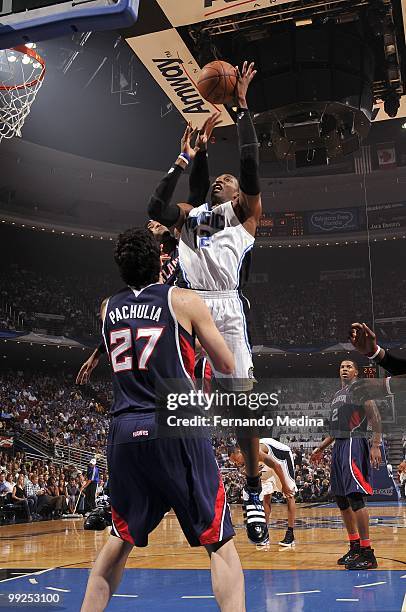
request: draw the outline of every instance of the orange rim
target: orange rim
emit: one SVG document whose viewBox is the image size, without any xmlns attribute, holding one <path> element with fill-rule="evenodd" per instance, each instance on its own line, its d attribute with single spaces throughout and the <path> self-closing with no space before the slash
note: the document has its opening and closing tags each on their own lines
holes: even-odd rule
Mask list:
<svg viewBox="0 0 406 612">
<path fill-rule="evenodd" d="M 13 85 L 9 86 L 5 85 L 0 85 L 0 91 L 18 90 L 35 86 L 38 82 L 43 80 L 46 70 L 45 61 L 35 50 L 24 45 L 20 45 L 10 49 L 29 56 L 33 59 L 40 63 L 42 68 L 39 76 L 31 81 L 20 85 Z"/>
</svg>

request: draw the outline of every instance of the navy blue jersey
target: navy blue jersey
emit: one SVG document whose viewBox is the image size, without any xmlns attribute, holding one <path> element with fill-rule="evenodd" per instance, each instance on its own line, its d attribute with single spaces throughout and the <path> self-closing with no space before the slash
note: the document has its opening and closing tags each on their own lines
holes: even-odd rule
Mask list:
<svg viewBox="0 0 406 612">
<path fill-rule="evenodd" d="M 365 411 L 364 404 L 358 404 L 354 402 L 351 392 L 351 384 L 350 384 L 337 391 L 331 403 L 330 430 L 330 435 L 335 438 L 366 437 L 367 427 L 367 419 Z"/>
<path fill-rule="evenodd" d="M 103 329 L 103 334 L 109 356 L 112 373 L 114 398 L 111 413 L 116 415 L 124 411 L 136 412 L 156 410 L 157 402 L 157 392 L 163 392 L 166 388 L 165 381 L 178 381 L 177 389 L 187 390 L 191 389 L 194 364 L 194 338 L 179 325 L 171 310 L 170 297 L 173 287 L 156 283 L 138 291 L 127 287 L 111 297 L 107 303 Z"/>
<path fill-rule="evenodd" d="M 175 285 L 180 270 L 179 261 L 178 246 L 176 245 L 173 250 L 168 253 L 161 252 L 161 278 L 162 282 L 170 286 Z"/>
<path fill-rule="evenodd" d="M 166 254 L 164 253 L 161 254 L 161 279 L 163 283 L 172 286 L 174 285 L 183 288 L 189 288 L 183 276 L 179 261 L 179 255 L 177 244 L 172 251 Z"/>
</svg>

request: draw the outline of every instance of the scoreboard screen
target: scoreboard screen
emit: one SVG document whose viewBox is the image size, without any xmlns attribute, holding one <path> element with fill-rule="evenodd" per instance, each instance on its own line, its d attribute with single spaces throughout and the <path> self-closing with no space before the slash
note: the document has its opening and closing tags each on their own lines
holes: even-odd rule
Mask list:
<svg viewBox="0 0 406 612">
<path fill-rule="evenodd" d="M 366 378 L 376 378 L 377 376 L 377 367 L 375 366 L 364 366 L 363 369 L 363 377 Z"/>
<path fill-rule="evenodd" d="M 289 212 L 287 213 L 265 213 L 261 218 L 258 229 L 258 236 L 269 237 L 269 236 L 278 237 L 296 237 L 303 236 L 304 232 L 304 217 L 301 213 Z"/>
</svg>

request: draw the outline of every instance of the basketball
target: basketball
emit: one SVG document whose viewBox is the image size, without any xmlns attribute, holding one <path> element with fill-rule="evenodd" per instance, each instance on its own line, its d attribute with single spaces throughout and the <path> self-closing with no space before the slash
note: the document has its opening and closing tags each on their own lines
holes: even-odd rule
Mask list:
<svg viewBox="0 0 406 612">
<path fill-rule="evenodd" d="M 199 77 L 197 84 L 198 89 L 203 98 L 214 104 L 221 104 L 230 103 L 233 101 L 237 79 L 236 70 L 234 66 L 226 62 L 216 60 L 204 66 Z"/>
</svg>

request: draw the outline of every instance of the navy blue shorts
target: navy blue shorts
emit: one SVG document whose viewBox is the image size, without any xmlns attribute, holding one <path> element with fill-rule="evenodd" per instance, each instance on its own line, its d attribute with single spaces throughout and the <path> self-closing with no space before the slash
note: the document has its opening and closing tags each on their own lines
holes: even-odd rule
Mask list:
<svg viewBox="0 0 406 612">
<path fill-rule="evenodd" d="M 371 484 L 371 473 L 370 454 L 368 441 L 364 438 L 358 438 L 354 437 L 346 439 L 336 439 L 332 453 L 331 480 L 331 491 L 333 495 L 342 496 L 347 496 L 352 493 L 360 493 L 364 495 L 371 495 L 373 491 Z"/>
<path fill-rule="evenodd" d="M 221 476 L 210 440 L 203 438 L 155 438 L 151 415 L 126 414 L 113 418 L 110 428 L 107 452 L 110 494 L 112 510 L 112 533 L 138 547 L 148 546 L 148 536 L 159 524 L 166 513 L 172 508 L 190 545 L 197 546 L 213 544 L 234 536 L 230 513 Z"/>
</svg>

